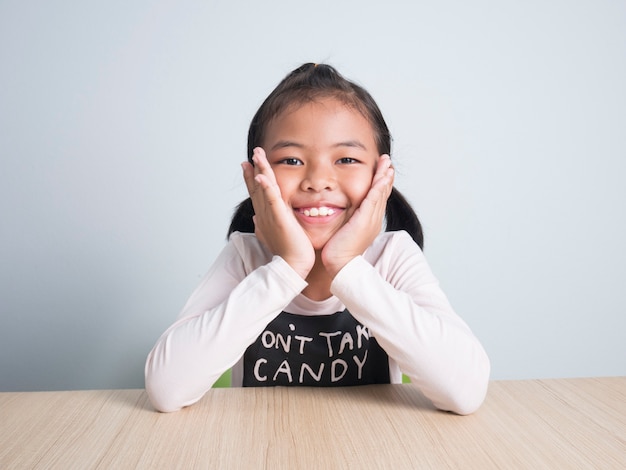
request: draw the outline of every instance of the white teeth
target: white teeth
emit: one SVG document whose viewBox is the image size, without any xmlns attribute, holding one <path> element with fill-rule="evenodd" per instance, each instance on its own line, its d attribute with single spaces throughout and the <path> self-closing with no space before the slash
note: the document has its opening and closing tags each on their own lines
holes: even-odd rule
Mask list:
<svg viewBox="0 0 626 470">
<path fill-rule="evenodd" d="M 314 217 L 323 216 L 329 216 L 334 214 L 335 213 L 334 209 L 321 206 L 323 207 L 315 208 L 315 207 L 308 209 L 304 209 L 302 213 L 306 216 Z"/>
</svg>

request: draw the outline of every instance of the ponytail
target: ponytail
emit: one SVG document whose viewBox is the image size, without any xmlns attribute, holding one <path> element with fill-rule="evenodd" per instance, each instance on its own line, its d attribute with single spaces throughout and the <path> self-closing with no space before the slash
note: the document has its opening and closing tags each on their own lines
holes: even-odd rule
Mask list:
<svg viewBox="0 0 626 470">
<path fill-rule="evenodd" d="M 253 220 L 254 211 L 251 199 L 247 198 L 239 204 L 236 208 L 231 220 L 227 235 L 227 240 L 233 232 L 252 233 L 256 232 Z"/>
<path fill-rule="evenodd" d="M 386 206 L 386 225 L 385 232 L 393 231 L 406 230 L 420 248 L 423 249 L 424 241 L 422 227 L 418 217 L 411 206 L 402 194 L 394 187 L 393 187 Z"/>
</svg>

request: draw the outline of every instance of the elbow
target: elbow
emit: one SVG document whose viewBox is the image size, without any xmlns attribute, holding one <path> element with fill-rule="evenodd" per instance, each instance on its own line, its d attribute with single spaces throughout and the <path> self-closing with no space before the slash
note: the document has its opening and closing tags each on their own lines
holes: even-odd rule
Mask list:
<svg viewBox="0 0 626 470">
<path fill-rule="evenodd" d="M 146 377 L 146 392 L 150 402 L 157 412 L 168 413 L 178 411 L 197 402 L 201 398 L 203 394 L 197 397 L 191 398 L 178 387 L 171 384 L 163 383 L 158 383 L 153 379 L 151 380 Z"/>
<path fill-rule="evenodd" d="M 453 397 L 446 405 L 439 408 L 445 411 L 449 411 L 456 414 L 464 416 L 475 413 L 480 407 L 484 401 L 486 394 L 486 386 L 485 388 L 485 392 L 481 394 L 477 394 L 472 397 L 463 396 L 461 397 Z"/>
<path fill-rule="evenodd" d="M 488 383 L 485 383 L 484 387 L 480 387 L 480 389 L 474 390 L 470 393 L 462 393 L 448 396 L 447 399 L 438 403 L 434 401 L 434 405 L 440 410 L 454 413 L 463 416 L 473 414 L 480 408 L 484 401 L 487 393 Z"/>
<path fill-rule="evenodd" d="M 178 411 L 183 408 L 179 406 L 174 402 L 155 395 L 148 392 L 148 395 L 150 402 L 156 411 L 163 413 L 168 413 Z"/>
<path fill-rule="evenodd" d="M 182 409 L 181 401 L 176 396 L 171 387 L 161 383 L 153 377 L 146 373 L 145 388 L 150 402 L 156 411 L 166 413 L 173 412 Z"/>
<path fill-rule="evenodd" d="M 438 408 L 455 413 L 459 415 L 470 415 L 477 411 L 483 403 L 486 397 L 488 389 L 490 374 L 490 364 L 489 359 L 485 356 L 484 361 L 481 367 L 476 369 L 471 375 L 460 381 L 453 387 L 451 387 L 452 392 L 448 394 L 447 400 L 439 405 L 435 403 Z"/>
<path fill-rule="evenodd" d="M 156 411 L 163 413 L 169 413 L 177 411 L 183 408 L 175 401 L 159 395 L 148 392 L 148 395 L 150 402 Z"/>
<path fill-rule="evenodd" d="M 162 371 L 154 368 L 153 360 L 151 355 L 146 362 L 145 371 L 145 389 L 150 402 L 156 411 L 165 413 L 177 411 L 183 408 L 182 401 L 176 391 L 178 387 L 165 377 Z"/>
<path fill-rule="evenodd" d="M 180 377 L 174 376 L 170 376 L 162 371 L 152 371 L 147 364 L 145 375 L 145 389 L 151 404 L 158 412 L 167 413 L 178 411 L 185 407 L 193 404 L 200 400 L 204 394 L 206 390 L 200 391 L 198 389 L 192 390 L 180 385 L 183 381 Z"/>
</svg>

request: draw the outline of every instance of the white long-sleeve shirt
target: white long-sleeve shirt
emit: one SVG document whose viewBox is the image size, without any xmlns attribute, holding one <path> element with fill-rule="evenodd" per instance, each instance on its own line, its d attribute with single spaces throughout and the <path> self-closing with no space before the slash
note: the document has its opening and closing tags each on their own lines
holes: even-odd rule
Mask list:
<svg viewBox="0 0 626 470">
<path fill-rule="evenodd" d="M 281 345 L 272 331 L 265 328 L 283 312 L 298 317 L 330 316 L 347 310 L 357 323 L 367 327 L 366 335 L 374 338 L 388 356 L 390 383 L 400 383 L 404 372 L 436 407 L 461 414 L 471 413 L 479 407 L 486 394 L 491 364 L 480 343 L 465 323 L 453 310 L 430 269 L 422 252 L 405 231 L 381 233 L 363 255 L 352 260 L 337 274 L 331 285 L 332 297 L 322 301 L 312 301 L 300 293 L 308 284 L 281 258 L 270 253 L 253 234 L 235 233 L 185 305 L 174 324 L 165 331 L 148 356 L 145 371 L 147 392 L 155 408 L 161 411 L 174 411 L 197 402 L 223 373 L 232 367 L 232 386 L 241 386 L 244 382 L 244 353 L 255 342 L 263 347 L 286 350 L 285 339 L 294 340 L 290 350 L 305 354 L 315 335 L 301 335 L 298 342 L 296 326 L 289 322 L 294 337 L 283 334 Z M 287 360 L 272 370 L 265 359 L 261 358 L 246 373 L 253 373 L 261 380 L 282 375 L 295 383 L 306 371 L 290 370 Z M 357 349 L 355 342 L 359 332 L 337 332 L 319 331 L 329 350 L 329 362 L 344 338 L 341 349 Z M 306 370 L 310 376 L 316 373 L 340 375 L 343 369 L 334 370 L 337 363 L 328 362 L 326 369 L 321 364 Z M 354 357 L 356 367 L 365 360 L 355 352 Z"/>
</svg>

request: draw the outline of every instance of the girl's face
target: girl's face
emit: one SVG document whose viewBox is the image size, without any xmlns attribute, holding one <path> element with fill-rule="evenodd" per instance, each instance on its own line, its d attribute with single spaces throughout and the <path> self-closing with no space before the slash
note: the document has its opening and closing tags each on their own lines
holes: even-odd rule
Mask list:
<svg viewBox="0 0 626 470">
<path fill-rule="evenodd" d="M 321 250 L 334 233 L 347 222 L 366 196 L 370 188 L 379 156 L 372 127 L 362 114 L 335 99 L 329 98 L 287 109 L 273 119 L 267 127 L 263 144 L 268 160 L 272 167 L 284 201 L 294 212 L 296 218 L 311 239 L 314 249 Z"/>
</svg>

